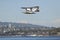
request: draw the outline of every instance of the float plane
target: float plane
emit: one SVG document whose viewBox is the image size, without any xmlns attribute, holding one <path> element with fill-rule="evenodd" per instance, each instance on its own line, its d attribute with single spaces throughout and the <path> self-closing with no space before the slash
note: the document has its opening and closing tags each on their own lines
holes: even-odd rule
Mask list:
<svg viewBox="0 0 60 40">
<path fill-rule="evenodd" d="M 39 6 L 34 6 L 32 7 L 22 7 L 20 8 L 25 9 L 25 12 L 23 13 L 28 14 L 35 14 L 35 12 L 39 12 Z"/>
</svg>

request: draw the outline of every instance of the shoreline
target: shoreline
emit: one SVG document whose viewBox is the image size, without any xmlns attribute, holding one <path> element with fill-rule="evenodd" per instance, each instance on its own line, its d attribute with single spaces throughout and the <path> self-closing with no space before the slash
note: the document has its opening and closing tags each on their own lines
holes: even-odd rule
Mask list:
<svg viewBox="0 0 60 40">
<path fill-rule="evenodd" d="M 2 35 L 4 36 L 0 36 L 1 37 L 18 37 L 16 36 L 25 37 L 41 37 L 48 36 L 46 37 L 51 36 L 60 36 L 60 35 Z"/>
</svg>

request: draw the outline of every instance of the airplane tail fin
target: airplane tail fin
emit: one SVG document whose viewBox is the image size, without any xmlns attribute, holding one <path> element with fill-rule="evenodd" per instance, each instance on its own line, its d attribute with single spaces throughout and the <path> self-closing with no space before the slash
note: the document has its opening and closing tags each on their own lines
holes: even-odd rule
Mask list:
<svg viewBox="0 0 60 40">
<path fill-rule="evenodd" d="M 32 10 L 32 11 L 37 12 L 39 12 L 39 6 L 35 6 Z"/>
</svg>

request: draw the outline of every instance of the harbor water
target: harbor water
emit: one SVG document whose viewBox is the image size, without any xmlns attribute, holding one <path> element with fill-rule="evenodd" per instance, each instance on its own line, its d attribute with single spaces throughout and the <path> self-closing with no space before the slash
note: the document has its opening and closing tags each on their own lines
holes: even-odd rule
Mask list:
<svg viewBox="0 0 60 40">
<path fill-rule="evenodd" d="M 60 36 L 39 36 L 41 37 L 34 36 L 36 37 L 28 36 L 21 36 L 23 37 L 19 36 L 14 37 L 8 36 L 3 36 L 5 37 L 0 37 L 0 40 L 60 40 Z"/>
</svg>

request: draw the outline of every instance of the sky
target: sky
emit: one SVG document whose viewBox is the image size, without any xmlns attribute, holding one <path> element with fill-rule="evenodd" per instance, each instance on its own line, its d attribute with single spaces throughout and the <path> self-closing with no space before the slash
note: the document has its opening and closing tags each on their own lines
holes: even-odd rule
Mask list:
<svg viewBox="0 0 60 40">
<path fill-rule="evenodd" d="M 24 23 L 28 23 L 33 24 L 46 26 L 51 27 L 52 26 L 56 27 L 60 27 L 60 0 L 0 0 L 0 22 L 11 22 Z M 26 14 L 22 13 L 23 11 L 24 10 L 20 8 L 23 7 L 33 7 L 34 6 L 39 6 L 39 10 L 41 11 L 35 14 Z"/>
</svg>

